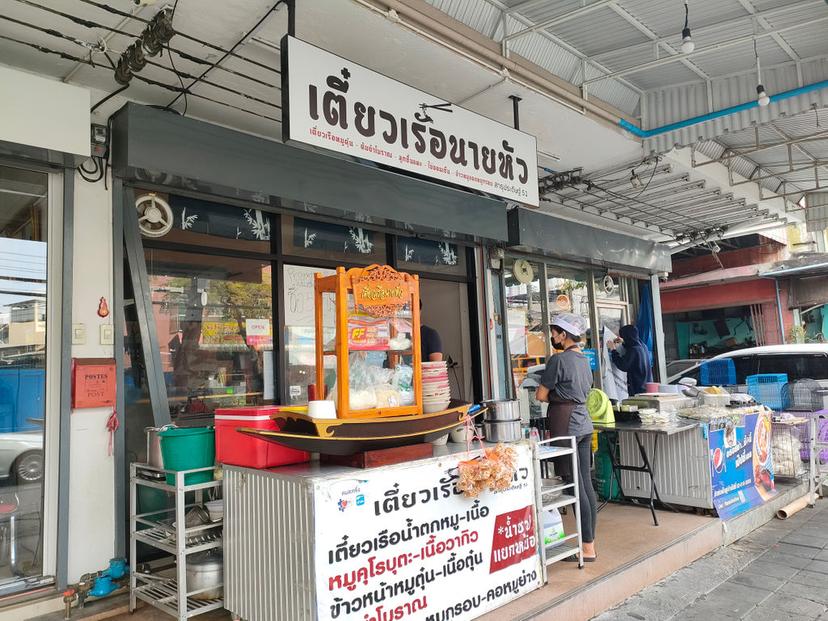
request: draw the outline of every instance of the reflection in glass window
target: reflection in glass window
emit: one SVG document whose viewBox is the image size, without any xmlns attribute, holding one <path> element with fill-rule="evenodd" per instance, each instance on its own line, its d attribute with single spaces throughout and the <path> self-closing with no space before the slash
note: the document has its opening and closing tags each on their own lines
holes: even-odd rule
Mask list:
<svg viewBox="0 0 828 621">
<path fill-rule="evenodd" d="M 404 271 L 427 271 L 433 273 L 455 274 L 463 277 L 466 273 L 466 248 L 447 241 L 438 241 L 408 237 L 397 238 L 396 258 L 399 268 Z"/>
<path fill-rule="evenodd" d="M 42 512 L 43 496 L 46 375 L 47 241 L 48 175 L 0 165 L 0 504 L 6 517 L 0 524 L 5 534 L 0 550 L 0 587 L 5 588 L 24 576 L 36 576 L 42 573 Z M 7 521 L 13 515 L 14 523 Z"/>
<path fill-rule="evenodd" d="M 272 287 L 271 263 L 265 261 L 151 249 L 145 249 L 147 267 L 152 293 L 154 314 L 163 369 L 172 417 L 209 415 L 218 407 L 254 405 L 275 399 L 272 329 Z"/>
<path fill-rule="evenodd" d="M 289 255 L 315 257 L 330 260 L 340 260 L 346 263 L 359 264 L 385 263 L 385 237 L 382 233 L 355 225 L 342 225 L 316 221 L 299 217 L 284 217 L 282 221 L 282 236 L 284 253 Z"/>
<path fill-rule="evenodd" d="M 506 258 L 504 271 L 506 295 L 507 326 L 512 369 L 515 387 L 520 387 L 529 367 L 544 363 L 549 353 L 547 338 L 547 329 L 543 318 L 541 285 L 542 265 L 523 259 Z"/>
<path fill-rule="evenodd" d="M 315 316 L 314 293 L 314 274 L 319 273 L 326 276 L 334 274 L 334 270 L 292 265 L 284 265 L 283 282 L 285 313 L 285 346 L 287 354 L 287 382 L 288 404 L 308 403 L 307 387 L 315 382 Z M 325 327 L 326 340 L 332 340 L 335 335 L 335 307 L 333 296 L 328 296 L 323 307 L 323 323 Z M 326 361 L 326 368 L 335 368 L 335 358 Z"/>
</svg>

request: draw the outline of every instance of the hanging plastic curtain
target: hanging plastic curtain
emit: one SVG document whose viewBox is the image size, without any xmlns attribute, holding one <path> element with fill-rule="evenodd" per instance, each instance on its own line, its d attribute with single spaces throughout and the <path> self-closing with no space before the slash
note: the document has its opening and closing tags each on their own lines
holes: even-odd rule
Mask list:
<svg viewBox="0 0 828 621">
<path fill-rule="evenodd" d="M 651 287 L 650 283 L 645 283 L 641 288 L 640 302 L 636 324 L 641 341 L 646 345 L 651 357 L 651 364 L 653 357 L 653 311 Z"/>
</svg>

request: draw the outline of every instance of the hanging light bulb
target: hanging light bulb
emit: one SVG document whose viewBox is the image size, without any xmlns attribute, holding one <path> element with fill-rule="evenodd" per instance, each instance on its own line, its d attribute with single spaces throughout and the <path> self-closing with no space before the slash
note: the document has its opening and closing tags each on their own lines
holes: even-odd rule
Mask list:
<svg viewBox="0 0 828 621">
<path fill-rule="evenodd" d="M 630 179 L 630 183 L 633 188 L 641 188 L 642 184 L 641 180 L 635 171 L 635 169 L 632 169 Z"/>
<path fill-rule="evenodd" d="M 689 54 L 693 52 L 695 48 L 695 45 L 692 39 L 691 32 L 689 26 L 689 0 L 685 0 L 685 23 L 682 32 L 681 52 L 685 54 Z"/>
<path fill-rule="evenodd" d="M 765 88 L 762 84 L 758 84 L 756 88 L 757 92 L 757 101 L 760 107 L 761 106 L 763 107 L 768 106 L 771 100 L 768 94 L 766 93 Z"/>
</svg>

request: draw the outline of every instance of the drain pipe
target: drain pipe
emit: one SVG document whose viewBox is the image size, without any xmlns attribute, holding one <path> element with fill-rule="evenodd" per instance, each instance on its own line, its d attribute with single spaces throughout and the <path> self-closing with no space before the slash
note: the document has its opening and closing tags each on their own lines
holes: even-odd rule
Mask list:
<svg viewBox="0 0 828 621">
<path fill-rule="evenodd" d="M 648 138 L 687 127 L 755 108 L 759 106 L 757 99 L 747 102 L 666 125 L 648 130 L 644 130 L 624 119 L 618 120 L 618 125 L 639 138 Z M 771 103 L 777 102 L 804 94 L 828 88 L 828 79 L 770 96 Z"/>
<path fill-rule="evenodd" d="M 779 284 L 779 280 L 776 278 L 774 278 L 775 287 L 776 299 L 778 314 L 778 318 L 780 329 L 781 343 L 786 345 L 786 339 L 784 331 L 784 325 Z"/>
</svg>

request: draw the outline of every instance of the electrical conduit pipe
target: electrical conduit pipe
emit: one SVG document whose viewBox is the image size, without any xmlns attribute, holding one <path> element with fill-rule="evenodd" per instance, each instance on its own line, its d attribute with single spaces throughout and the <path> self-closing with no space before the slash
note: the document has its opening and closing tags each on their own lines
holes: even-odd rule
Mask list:
<svg viewBox="0 0 828 621">
<path fill-rule="evenodd" d="M 618 119 L 618 125 L 638 137 L 644 139 L 683 128 L 748 110 L 759 106 L 757 99 L 740 104 L 652 129 L 644 130 L 624 119 Z M 770 102 L 773 103 L 821 89 L 828 88 L 828 80 L 825 80 L 770 96 Z"/>
</svg>

